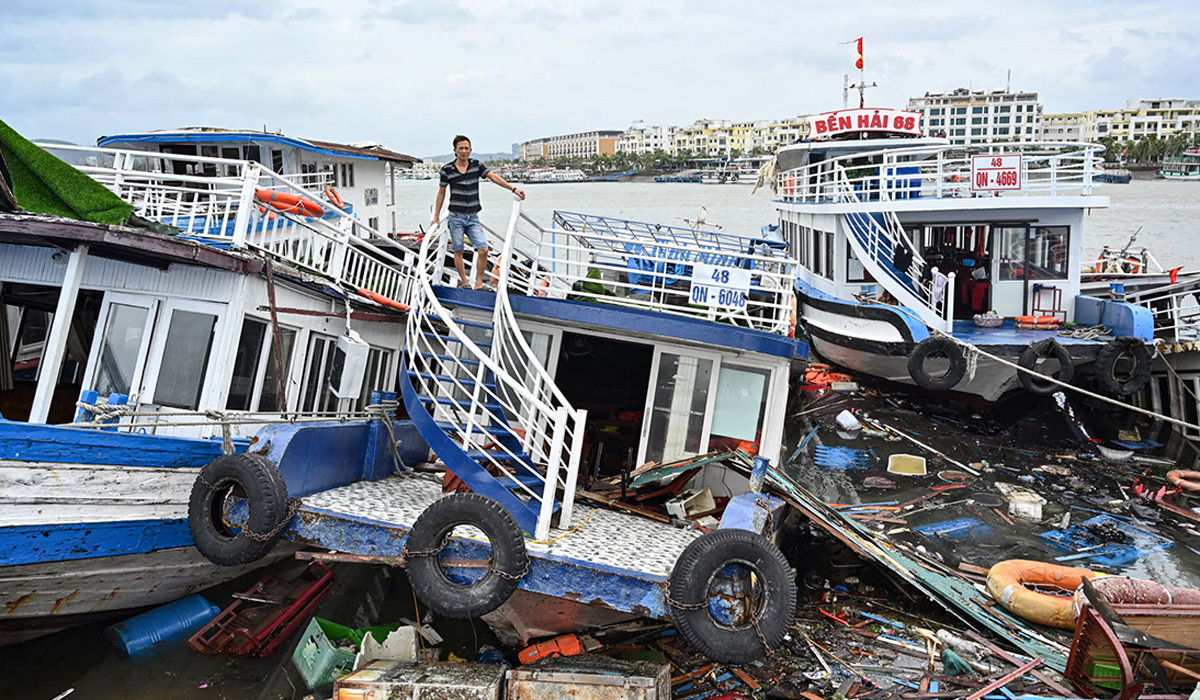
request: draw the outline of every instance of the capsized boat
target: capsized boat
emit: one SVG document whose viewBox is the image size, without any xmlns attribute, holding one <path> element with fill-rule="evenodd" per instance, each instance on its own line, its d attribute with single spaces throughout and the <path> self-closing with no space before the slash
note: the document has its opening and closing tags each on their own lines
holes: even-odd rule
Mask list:
<svg viewBox="0 0 1200 700">
<path fill-rule="evenodd" d="M 1037 375 L 1053 375 L 1068 382 L 1077 368 L 1092 367 L 1097 378 L 1112 377 L 1110 365 L 1144 355 L 1152 334 L 1151 310 L 1126 302 L 1081 295 L 1082 220 L 1087 209 L 1108 206 L 1107 198 L 1093 194 L 1093 177 L 1101 149 L 1089 144 L 995 144 L 970 150 L 924 134 L 919 113 L 882 109 L 852 109 L 812 116 L 808 138 L 779 150 L 774 165 L 779 231 L 801 265 L 796 284 L 801 318 L 816 354 L 852 371 L 935 390 L 952 390 L 994 401 L 1018 387 L 1045 394 L 1059 388 Z M 1125 396 L 1145 385 L 1148 370 L 1145 361 L 1135 375 L 1103 385 L 1107 392 Z M 1099 339 L 1061 335 L 1058 328 L 1069 323 L 1090 327 L 1104 325 L 1110 333 Z"/>
</svg>

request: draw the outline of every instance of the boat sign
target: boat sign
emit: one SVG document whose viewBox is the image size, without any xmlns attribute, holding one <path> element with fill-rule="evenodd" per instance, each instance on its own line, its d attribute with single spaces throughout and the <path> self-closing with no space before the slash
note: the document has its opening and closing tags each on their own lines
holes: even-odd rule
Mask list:
<svg viewBox="0 0 1200 700">
<path fill-rule="evenodd" d="M 971 184 L 972 191 L 991 191 L 1020 190 L 1022 186 L 1022 154 L 1009 154 L 1007 155 L 976 155 L 972 157 Z"/>
<path fill-rule="evenodd" d="M 750 285 L 751 271 L 746 269 L 731 267 L 721 267 L 698 263 L 693 265 L 693 272 L 691 282 L 690 300 L 693 304 L 730 309 L 745 309 Z"/>
</svg>

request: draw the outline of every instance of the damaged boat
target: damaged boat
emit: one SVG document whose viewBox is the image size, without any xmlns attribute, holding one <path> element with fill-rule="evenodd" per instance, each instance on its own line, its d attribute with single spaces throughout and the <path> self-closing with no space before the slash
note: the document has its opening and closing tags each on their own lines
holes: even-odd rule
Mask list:
<svg viewBox="0 0 1200 700">
<path fill-rule="evenodd" d="M 816 354 L 849 370 L 932 390 L 951 390 L 995 401 L 1016 388 L 1047 394 L 1059 388 L 1040 374 L 1068 384 L 1077 370 L 1087 370 L 1106 393 L 1126 397 L 1146 385 L 1153 328 L 1150 309 L 1130 302 L 1082 294 L 1080 276 L 1084 212 L 1108 205 L 1108 198 L 1092 193 L 1101 148 L 1086 144 L 997 144 L 970 150 L 923 134 L 919 113 L 882 109 L 850 109 L 813 116 L 808 138 L 779 150 L 773 182 L 778 198 L 778 230 L 801 264 L 796 287 L 801 319 Z M 1069 323 L 1085 328 L 1104 326 L 1104 333 L 1059 333 Z"/>
<path fill-rule="evenodd" d="M 405 295 L 403 271 L 414 255 L 338 208 L 322 180 L 295 181 L 251 161 L 190 154 L 65 146 L 50 146 L 75 168 L 0 124 L 5 162 L 6 213 L 0 213 L 0 345 L 8 354 L 0 374 L 0 642 L 17 642 L 118 611 L 166 602 L 244 573 L 263 562 L 230 561 L 237 566 L 220 567 L 198 554 L 186 518 L 195 476 L 205 464 L 243 460 L 252 437 L 263 425 L 279 421 L 356 419 L 360 430 L 344 444 L 309 448 L 334 460 L 355 439 L 364 443 L 373 390 L 392 390 L 399 360 L 401 311 L 386 301 Z M 215 481 L 223 495 L 233 482 Z"/>
</svg>

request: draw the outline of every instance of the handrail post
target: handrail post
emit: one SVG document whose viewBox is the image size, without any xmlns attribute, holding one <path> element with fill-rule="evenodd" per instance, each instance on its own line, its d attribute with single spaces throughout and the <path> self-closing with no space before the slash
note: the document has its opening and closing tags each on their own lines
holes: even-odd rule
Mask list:
<svg viewBox="0 0 1200 700">
<path fill-rule="evenodd" d="M 258 164 L 252 162 L 244 171 L 238 206 L 234 221 L 233 239 L 231 243 L 233 247 L 242 248 L 246 247 L 250 224 L 254 196 L 260 172 Z"/>
<path fill-rule="evenodd" d="M 575 491 L 577 487 L 579 466 L 581 460 L 583 440 L 581 438 L 585 429 L 587 410 L 581 409 L 574 412 L 573 428 L 571 432 L 573 437 L 570 448 L 563 498 L 561 507 L 560 526 L 564 529 L 569 529 L 572 521 Z"/>
<path fill-rule="evenodd" d="M 561 406 L 556 409 L 551 446 L 546 466 L 545 480 L 536 529 L 535 538 L 539 540 L 547 539 L 550 527 L 550 520 L 553 513 L 553 507 L 562 452 L 566 423 L 568 416 L 566 408 Z"/>
<path fill-rule="evenodd" d="M 956 272 L 950 272 L 947 276 L 947 281 L 945 293 L 946 295 L 945 331 L 950 334 L 953 330 L 955 306 L 955 286 Z"/>
</svg>

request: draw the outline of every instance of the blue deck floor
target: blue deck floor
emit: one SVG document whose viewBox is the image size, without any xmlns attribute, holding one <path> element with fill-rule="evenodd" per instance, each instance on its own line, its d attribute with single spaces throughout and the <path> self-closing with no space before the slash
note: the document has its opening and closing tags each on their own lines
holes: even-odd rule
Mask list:
<svg viewBox="0 0 1200 700">
<path fill-rule="evenodd" d="M 1017 328 L 1014 322 L 1007 321 L 998 327 L 992 328 L 977 327 L 972 321 L 956 321 L 954 325 L 953 337 L 979 346 L 1000 345 L 1025 345 L 1049 337 L 1053 338 L 1063 345 L 1091 345 L 1103 344 L 1109 337 L 1100 340 L 1090 340 L 1061 336 L 1058 330 L 1037 330 Z"/>
</svg>

